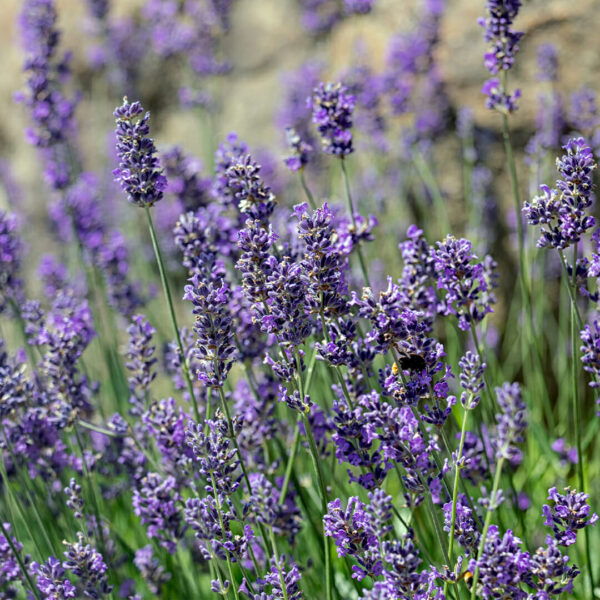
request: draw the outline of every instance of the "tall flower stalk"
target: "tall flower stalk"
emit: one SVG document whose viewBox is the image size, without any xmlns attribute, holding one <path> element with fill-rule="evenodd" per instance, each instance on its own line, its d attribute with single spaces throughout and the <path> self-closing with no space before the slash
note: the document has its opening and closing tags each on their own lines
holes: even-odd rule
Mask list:
<svg viewBox="0 0 600 600">
<path fill-rule="evenodd" d="M 166 177 L 162 174 L 153 139 L 149 137 L 150 129 L 148 123 L 150 114 L 145 112 L 139 102 L 129 103 L 125 96 L 122 106 L 115 108 L 114 115 L 116 120 L 117 152 L 120 161 L 119 166 L 114 172 L 115 180 L 119 182 L 130 203 L 144 209 L 165 298 L 173 331 L 181 357 L 183 371 L 196 419 L 200 419 L 197 402 L 182 341 L 162 255 L 151 215 L 150 208 L 162 199 L 167 183 Z"/>
</svg>

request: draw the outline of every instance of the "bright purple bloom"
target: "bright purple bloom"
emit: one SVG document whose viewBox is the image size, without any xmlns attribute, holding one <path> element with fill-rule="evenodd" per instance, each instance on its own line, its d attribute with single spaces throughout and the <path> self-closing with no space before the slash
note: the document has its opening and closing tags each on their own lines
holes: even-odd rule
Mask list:
<svg viewBox="0 0 600 600">
<path fill-rule="evenodd" d="M 286 127 L 286 137 L 290 155 L 285 159 L 285 163 L 288 169 L 294 172 L 298 172 L 308 164 L 310 153 L 313 149 L 311 145 L 303 140 L 293 127 Z"/>
<path fill-rule="evenodd" d="M 496 301 L 493 290 L 496 285 L 496 264 L 491 257 L 486 256 L 483 262 L 478 262 L 477 257 L 472 251 L 471 243 L 465 239 L 457 239 L 449 234 L 445 240 L 437 243 L 437 248 L 434 252 L 435 261 L 434 266 L 437 279 L 437 288 L 445 292 L 438 309 L 443 315 L 455 314 L 458 318 L 458 324 L 461 329 L 468 330 L 471 324 L 476 324 L 482 321 L 486 314 L 492 312 L 492 306 Z"/>
<path fill-rule="evenodd" d="M 586 527 L 595 524 L 598 520 L 598 515 L 592 512 L 588 502 L 589 494 L 578 492 L 567 487 L 564 495 L 558 493 L 555 486 L 549 490 L 548 499 L 553 501 L 553 506 L 543 505 L 543 514 L 546 518 L 545 525 L 553 528 L 555 538 L 559 545 L 568 546 L 576 542 L 577 532 Z"/>
<path fill-rule="evenodd" d="M 31 569 L 37 580 L 37 587 L 44 600 L 64 600 L 77 597 L 77 589 L 66 576 L 66 570 L 58 559 L 51 556 L 45 563 L 41 564 L 34 562 L 31 565 Z"/>
<path fill-rule="evenodd" d="M 477 592 L 479 597 L 486 599 L 509 598 L 516 600 L 524 600 L 528 598 L 527 593 L 521 588 L 522 584 L 527 582 L 530 566 L 530 555 L 521 549 L 522 541 L 509 530 L 501 537 L 497 525 L 490 525 L 480 560 L 471 559 L 468 569 L 473 572 L 479 567 L 479 575 Z"/>
<path fill-rule="evenodd" d="M 352 117 L 355 106 L 355 96 L 348 94 L 345 86 L 340 83 L 320 83 L 314 90 L 312 96 L 308 100 L 308 104 L 312 111 L 312 121 L 317 125 L 321 138 L 323 150 L 328 154 L 343 158 L 353 152 L 353 139 L 351 130 L 353 122 Z"/>
<path fill-rule="evenodd" d="M 481 361 L 481 357 L 469 351 L 459 360 L 459 366 L 461 370 L 460 377 L 460 384 L 464 391 L 461 397 L 461 402 L 466 409 L 470 410 L 476 407 L 479 402 L 481 397 L 479 393 L 485 386 L 484 373 L 486 367 L 486 363 Z M 470 397 L 467 400 L 467 391 Z"/>
<path fill-rule="evenodd" d="M 582 345 L 580 349 L 581 353 L 581 359 L 584 370 L 597 377 L 600 376 L 600 327 L 598 321 L 595 320 L 592 325 L 586 325 L 584 329 L 579 333 L 582 341 Z M 589 384 L 590 387 L 595 388 L 599 387 L 600 383 L 593 377 Z"/>
<path fill-rule="evenodd" d="M 583 138 L 573 138 L 563 148 L 567 151 L 557 162 L 557 168 L 562 178 L 556 181 L 556 189 L 550 189 L 547 185 L 540 186 L 543 194 L 534 198 L 531 202 L 525 202 L 522 210 L 526 216 L 530 225 L 540 225 L 541 236 L 536 244 L 541 248 L 551 246 L 562 250 L 578 242 L 583 234 L 595 224 L 594 218 L 585 211 L 591 207 L 593 200 L 593 172 L 596 166 L 591 149 Z"/>
<path fill-rule="evenodd" d="M 83 589 L 83 594 L 88 597 L 100 599 L 109 595 L 114 587 L 108 584 L 108 568 L 102 556 L 95 548 L 90 545 L 85 543 L 83 534 L 78 531 L 78 541 L 74 543 L 67 543 L 68 550 L 64 554 L 66 558 L 62 565 L 65 569 L 70 571 L 79 578 L 79 584 Z"/>
<path fill-rule="evenodd" d="M 117 107 L 113 113 L 117 123 L 116 134 L 117 142 L 116 149 L 120 161 L 119 167 L 113 171 L 113 175 L 127 194 L 129 202 L 141 207 L 152 206 L 163 197 L 163 193 L 167 186 L 167 178 L 162 174 L 153 139 L 149 137 L 150 129 L 148 123 L 150 113 L 143 114 L 143 108 L 139 102 L 129 103 L 125 96 L 121 107 Z"/>
</svg>

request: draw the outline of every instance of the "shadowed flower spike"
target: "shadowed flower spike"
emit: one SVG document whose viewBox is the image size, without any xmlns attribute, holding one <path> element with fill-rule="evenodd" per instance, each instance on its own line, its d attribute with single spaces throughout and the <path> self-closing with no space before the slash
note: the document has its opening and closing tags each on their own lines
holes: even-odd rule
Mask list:
<svg viewBox="0 0 600 600">
<path fill-rule="evenodd" d="M 589 384 L 590 387 L 595 388 L 600 387 L 598 380 L 600 377 L 600 326 L 598 321 L 594 320 L 592 325 L 588 324 L 580 333 L 582 344 L 580 348 L 582 361 L 584 370 L 592 374 L 593 377 Z"/>
<path fill-rule="evenodd" d="M 309 106 L 312 110 L 312 120 L 317 126 L 321 137 L 322 147 L 325 153 L 343 158 L 353 152 L 353 138 L 351 130 L 353 122 L 352 117 L 355 106 L 355 99 L 353 95 L 348 94 L 346 87 L 340 83 L 320 83 L 315 89 L 312 96 L 308 100 Z"/>
<path fill-rule="evenodd" d="M 522 397 L 519 383 L 505 383 L 502 387 L 495 390 L 498 404 L 502 412 L 496 416 L 498 423 L 495 443 L 497 459 L 504 458 L 512 462 L 521 462 L 521 452 L 516 445 L 522 443 L 525 439 L 524 435 L 527 427 L 527 409 Z"/>
<path fill-rule="evenodd" d="M 131 395 L 130 401 L 137 414 L 140 414 L 149 400 L 148 395 L 150 385 L 156 376 L 156 372 L 152 369 L 157 360 L 154 356 L 155 347 L 153 343 L 153 337 L 155 330 L 143 315 L 135 315 L 127 331 L 129 335 L 129 345 L 127 351 L 127 360 L 126 366 L 130 373 L 128 380 Z"/>
<path fill-rule="evenodd" d="M 126 193 L 130 202 L 141 207 L 152 206 L 163 197 L 163 193 L 167 186 L 167 178 L 162 174 L 153 139 L 149 137 L 150 129 L 148 124 L 150 113 L 144 111 L 139 102 L 129 103 L 125 96 L 122 106 L 116 108 L 113 114 L 117 123 L 116 133 L 117 143 L 116 148 L 119 159 L 119 167 L 113 171 L 115 179 Z"/>
<path fill-rule="evenodd" d="M 194 328 L 196 335 L 195 352 L 199 365 L 198 376 L 205 384 L 214 388 L 222 387 L 233 364 L 235 356 L 232 316 L 228 306 L 230 291 L 224 282 L 203 281 L 196 275 L 190 279 L 190 284 L 185 287 L 184 300 L 190 300 L 194 306 L 192 312 L 196 317 Z"/>
<path fill-rule="evenodd" d="M 15 216 L 0 210 L 0 314 L 6 309 L 6 305 L 8 301 L 20 303 L 22 301 L 23 289 L 22 291 L 23 283 L 19 277 L 19 272 L 21 265 L 23 250 L 23 245 L 16 231 L 17 224 L 17 220 Z"/>
<path fill-rule="evenodd" d="M 590 525 L 594 525 L 598 520 L 597 513 L 592 513 L 588 503 L 589 495 L 582 492 L 577 492 L 568 487 L 564 489 L 565 495 L 559 494 L 555 486 L 548 491 L 548 499 L 554 502 L 553 506 L 543 505 L 543 514 L 546 518 L 545 525 L 553 528 L 554 536 L 559 545 L 568 546 L 575 543 L 578 531 Z"/>
</svg>

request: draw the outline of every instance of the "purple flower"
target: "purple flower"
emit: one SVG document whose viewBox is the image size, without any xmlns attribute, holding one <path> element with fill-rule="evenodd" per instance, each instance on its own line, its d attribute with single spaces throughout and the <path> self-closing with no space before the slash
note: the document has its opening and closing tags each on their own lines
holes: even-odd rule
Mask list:
<svg viewBox="0 0 600 600">
<path fill-rule="evenodd" d="M 464 391 L 464 395 L 461 398 L 461 402 L 466 409 L 470 410 L 476 407 L 481 398 L 479 392 L 485 387 L 484 374 L 486 363 L 481 361 L 481 357 L 469 351 L 459 360 L 459 366 L 461 370 L 460 377 L 460 384 Z M 470 395 L 468 402 L 466 395 L 467 391 Z"/>
<path fill-rule="evenodd" d="M 1 589 L 5 590 L 8 598 L 15 597 L 17 592 L 14 588 L 10 587 L 12 583 L 21 582 L 23 575 L 20 566 L 6 537 L 0 533 L 0 583 Z M 21 553 L 23 546 L 15 537 L 11 536 L 12 543 L 16 551 Z M 9 523 L 3 523 L 3 528 L 9 535 L 11 527 Z"/>
<path fill-rule="evenodd" d="M 228 134 L 226 141 L 220 144 L 215 154 L 215 174 L 211 191 L 212 195 L 217 201 L 226 205 L 237 205 L 235 197 L 236 190 L 229 187 L 230 179 L 227 173 L 230 167 L 234 166 L 240 160 L 248 153 L 248 148 L 247 144 L 239 139 L 236 133 L 233 132 Z"/>
<path fill-rule="evenodd" d="M 496 416 L 498 422 L 495 440 L 495 451 L 497 459 L 504 458 L 512 462 L 520 463 L 522 457 L 521 452 L 516 446 L 524 441 L 524 436 L 527 425 L 527 411 L 526 406 L 522 398 L 519 383 L 506 383 L 495 389 L 498 404 L 502 412 Z"/>
<path fill-rule="evenodd" d="M 260 174 L 261 166 L 248 155 L 244 155 L 236 160 L 226 169 L 225 176 L 227 180 L 226 187 L 228 191 L 234 198 L 240 212 L 252 219 L 267 223 L 275 207 L 275 197 L 269 186 L 265 184 Z"/>
<path fill-rule="evenodd" d="M 195 350 L 195 355 L 199 363 L 198 378 L 207 385 L 216 388 L 222 387 L 233 364 L 235 352 L 232 318 L 228 305 L 230 292 L 226 284 L 220 281 L 214 282 L 203 282 L 197 274 L 190 279 L 191 284 L 186 285 L 184 299 L 192 302 L 193 306 L 192 312 L 196 317 L 194 327 L 194 331 L 196 335 Z"/>
<path fill-rule="evenodd" d="M 142 524 L 147 525 L 147 533 L 150 538 L 156 538 L 163 547 L 172 555 L 176 550 L 178 541 L 183 535 L 185 528 L 182 521 L 182 515 L 179 505 L 181 498 L 176 481 L 172 476 L 163 477 L 156 473 L 149 473 L 141 479 L 134 491 L 132 501 L 135 514 L 141 517 Z"/>
<path fill-rule="evenodd" d="M 79 582 L 83 589 L 83 594 L 88 597 L 93 598 L 102 598 L 109 595 L 114 587 L 108 584 L 108 568 L 101 554 L 92 546 L 84 542 L 84 537 L 82 533 L 78 531 L 78 541 L 74 543 L 67 543 L 68 550 L 64 553 L 66 560 L 61 564 L 65 569 L 70 571 L 79 578 Z"/>
<path fill-rule="evenodd" d="M 569 557 L 562 554 L 556 541 L 549 535 L 546 540 L 546 546 L 538 547 L 530 560 L 530 572 L 537 591 L 535 598 L 548 599 L 552 596 L 559 596 L 564 593 L 572 593 L 573 582 L 579 573 L 577 566 L 569 566 Z"/>
<path fill-rule="evenodd" d="M 575 491 L 568 487 L 563 490 L 567 493 L 563 495 L 558 493 L 555 486 L 549 490 L 548 499 L 554 502 L 553 506 L 543 505 L 543 515 L 546 519 L 544 524 L 553 528 L 555 538 L 559 545 L 568 546 L 576 542 L 577 532 L 582 529 L 597 522 L 599 516 L 595 513 L 590 514 L 591 509 L 588 503 L 589 494 Z"/>
<path fill-rule="evenodd" d="M 353 95 L 348 94 L 346 87 L 340 83 L 321 83 L 314 89 L 312 97 L 308 98 L 308 104 L 312 111 L 312 121 L 317 125 L 321 139 L 324 152 L 343 158 L 353 152 L 352 123 L 352 117 L 355 106 L 355 99 Z"/>
<path fill-rule="evenodd" d="M 34 562 L 31 565 L 31 569 L 37 580 L 36 585 L 44 600 L 64 600 L 77 597 L 77 589 L 65 575 L 66 573 L 65 569 L 57 558 L 51 556 L 45 563 L 41 564 Z"/>
<path fill-rule="evenodd" d="M 336 247 L 336 241 L 337 233 L 333 227 L 334 213 L 326 204 L 311 213 L 306 204 L 296 205 L 294 211 L 299 220 L 297 227 L 298 236 L 304 243 L 304 258 L 301 263 L 306 283 L 306 301 L 311 311 L 329 316 L 340 316 L 346 314 L 348 310 L 348 305 L 345 297 L 347 293 L 347 285 L 344 273 L 347 267 L 347 261 L 342 258 Z"/>
<path fill-rule="evenodd" d="M 29 142 L 40 148 L 51 148 L 65 142 L 73 128 L 73 118 L 76 102 L 66 98 L 61 91 L 61 84 L 69 72 L 69 53 L 60 59 L 56 56 L 60 39 L 60 35 L 56 27 L 57 15 L 54 0 L 25 0 L 19 19 L 23 44 L 28 56 L 23 68 L 27 74 L 27 93 L 20 94 L 17 99 L 23 102 L 31 112 L 33 127 L 27 130 L 26 135 Z M 69 168 L 63 165 L 59 168 Z M 60 188 L 65 185 L 56 185 Z"/>
<path fill-rule="evenodd" d="M 185 424 L 189 419 L 181 406 L 177 407 L 173 397 L 152 402 L 147 410 L 142 416 L 142 420 L 148 427 L 148 432 L 154 437 L 156 444 L 166 463 L 176 464 L 181 459 L 185 459 L 190 453 L 185 441 Z"/>
<path fill-rule="evenodd" d="M 481 89 L 482 93 L 486 95 L 486 108 L 493 110 L 497 110 L 502 113 L 509 114 L 517 110 L 517 102 L 521 95 L 520 89 L 517 89 L 511 94 L 505 91 L 498 78 L 491 78 L 485 82 Z"/>
<path fill-rule="evenodd" d="M 67 496 L 66 506 L 73 511 L 73 516 L 77 519 L 81 519 L 82 515 L 81 511 L 84 505 L 84 501 L 81 492 L 81 486 L 78 485 L 74 478 L 71 478 L 68 486 L 64 488 L 64 492 Z"/>
<path fill-rule="evenodd" d="M 596 167 L 591 149 L 583 138 L 573 138 L 564 146 L 567 153 L 557 160 L 557 167 L 562 178 L 556 181 L 556 189 L 541 185 L 542 195 L 536 197 L 530 202 L 525 202 L 522 210 L 526 216 L 530 225 L 540 225 L 540 237 L 536 245 L 541 248 L 551 246 L 562 250 L 578 242 L 583 234 L 595 224 L 595 218 L 585 213 L 590 208 L 593 200 L 593 172 Z"/>
<path fill-rule="evenodd" d="M 209 194 L 211 183 L 210 178 L 202 178 L 202 162 L 192 155 L 186 155 L 180 147 L 176 146 L 162 153 L 161 161 L 168 179 L 168 185 L 164 192 L 174 195 L 179 204 L 180 212 L 195 211 L 200 207 L 209 204 L 210 200 Z"/>
<path fill-rule="evenodd" d="M 476 520 L 477 516 L 473 517 L 473 512 L 468 503 L 465 494 L 459 494 L 456 506 L 456 516 L 454 526 L 454 532 L 456 541 L 465 549 L 467 555 L 472 555 L 476 554 L 480 536 L 479 528 Z M 448 502 L 443 505 L 444 515 L 444 531 L 451 532 L 453 502 Z"/>
<path fill-rule="evenodd" d="M 578 456 L 577 449 L 574 447 L 567 446 L 566 442 L 564 438 L 558 438 L 553 442 L 551 446 L 552 450 L 559 455 L 560 462 L 562 466 L 566 466 L 572 464 L 578 464 Z"/>
<path fill-rule="evenodd" d="M 311 145 L 303 140 L 293 127 L 286 127 L 286 138 L 290 154 L 285 160 L 286 167 L 295 173 L 301 170 L 307 165 L 312 147 Z"/>
<path fill-rule="evenodd" d="M 6 309 L 6 305 L 9 300 L 18 304 L 23 300 L 23 283 L 19 276 L 23 252 L 23 245 L 16 231 L 17 224 L 17 220 L 15 216 L 0 210 L 0 314 Z"/>
<path fill-rule="evenodd" d="M 153 547 L 149 545 L 139 549 L 135 553 L 134 564 L 149 587 L 150 591 L 155 594 L 159 594 L 163 584 L 170 580 L 172 573 L 167 573 L 160 563 L 159 559 L 153 556 Z"/>
<path fill-rule="evenodd" d="M 131 325 L 126 329 L 129 336 L 129 343 L 126 354 L 128 359 L 126 366 L 130 373 L 128 379 L 130 394 L 130 401 L 137 414 L 140 414 L 148 402 L 149 388 L 156 375 L 153 367 L 157 360 L 154 356 L 155 347 L 152 342 L 155 330 L 143 315 L 134 315 Z"/>
<path fill-rule="evenodd" d="M 481 556 L 479 560 L 471 559 L 468 569 L 473 572 L 479 567 L 479 575 L 477 592 L 479 597 L 486 599 L 507 598 L 518 600 L 525 600 L 528 596 L 522 589 L 520 585 L 527 582 L 530 566 L 530 555 L 521 549 L 522 541 L 509 529 L 502 537 L 496 525 L 490 525 Z"/>
<path fill-rule="evenodd" d="M 580 334 L 582 345 L 580 348 L 582 361 L 584 370 L 596 377 L 600 376 L 600 325 L 595 319 L 592 325 L 587 324 Z M 600 385 L 594 378 L 589 384 L 590 387 L 595 388 L 599 387 Z"/>
<path fill-rule="evenodd" d="M 151 113 L 147 112 L 143 117 L 143 109 L 140 103 L 136 101 L 130 104 L 125 96 L 121 107 L 117 107 L 113 113 L 117 124 L 116 133 L 117 143 L 116 147 L 119 160 L 119 167 L 113 171 L 113 175 L 127 194 L 129 202 L 141 207 L 152 206 L 163 197 L 163 193 L 167 186 L 167 179 L 162 173 L 156 153 L 154 142 L 149 136 L 150 130 L 148 122 Z"/>
<path fill-rule="evenodd" d="M 437 279 L 437 288 L 445 292 L 438 309 L 444 315 L 457 314 L 459 327 L 464 330 L 469 329 L 471 323 L 476 324 L 482 321 L 486 314 L 492 312 L 492 305 L 497 301 L 492 291 L 496 285 L 495 262 L 487 255 L 483 262 L 478 262 L 477 257 L 472 251 L 471 243 L 465 239 L 457 239 L 449 234 L 445 240 L 437 243 L 437 248 L 434 252 L 435 261 L 434 266 Z"/>
</svg>

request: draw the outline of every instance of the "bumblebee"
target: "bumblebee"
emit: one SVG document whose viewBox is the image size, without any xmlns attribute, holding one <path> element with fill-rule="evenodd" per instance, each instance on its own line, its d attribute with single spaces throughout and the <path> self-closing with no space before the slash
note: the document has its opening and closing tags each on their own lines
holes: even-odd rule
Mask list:
<svg viewBox="0 0 600 600">
<path fill-rule="evenodd" d="M 465 570 L 457 579 L 457 583 L 462 580 L 463 580 L 469 589 L 471 589 L 472 588 L 474 575 L 473 574 L 470 570 Z"/>
</svg>

